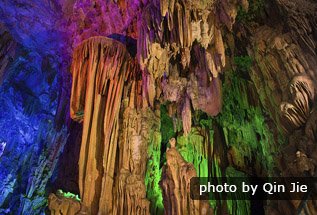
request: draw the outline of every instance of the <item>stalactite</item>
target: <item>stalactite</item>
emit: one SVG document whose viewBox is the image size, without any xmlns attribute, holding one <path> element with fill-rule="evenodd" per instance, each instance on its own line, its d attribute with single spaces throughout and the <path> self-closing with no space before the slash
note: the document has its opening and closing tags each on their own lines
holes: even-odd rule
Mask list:
<svg viewBox="0 0 317 215">
<path fill-rule="evenodd" d="M 216 116 L 220 112 L 222 104 L 221 87 L 221 82 L 219 77 L 214 77 L 209 73 L 208 68 L 208 61 L 205 57 L 206 51 L 197 46 L 193 47 L 194 51 L 194 58 L 197 63 L 196 65 L 193 65 L 193 74 L 191 74 L 190 79 L 188 86 L 187 91 L 192 103 L 194 110 L 201 110 L 205 112 L 211 116 Z"/>
<path fill-rule="evenodd" d="M 149 202 L 146 198 L 146 189 L 144 181 L 147 159 L 147 151 L 148 143 L 152 141 L 153 135 L 149 130 L 155 131 L 155 125 L 159 118 L 155 114 L 148 106 L 147 101 L 142 100 L 143 93 L 140 89 L 141 83 L 138 79 L 138 67 L 128 55 L 123 45 L 109 39 L 98 37 L 87 40 L 75 50 L 72 67 L 73 79 L 73 84 L 71 106 L 71 114 L 73 119 L 81 121 L 84 117 L 84 128 L 80 162 L 80 186 L 82 202 L 88 207 L 90 213 L 113 214 L 123 214 L 128 210 L 130 214 L 149 214 Z M 96 126 L 104 127 L 104 133 L 99 134 Z M 130 81 L 125 87 L 124 82 L 128 77 Z M 114 176 L 114 171 L 118 171 L 118 175 Z M 96 160 L 90 157 L 96 155 Z M 93 193 L 97 190 L 101 193 Z"/>
<path fill-rule="evenodd" d="M 104 213 L 111 211 L 112 206 L 112 197 L 111 193 L 113 185 L 115 159 L 117 146 L 118 130 L 118 117 L 124 83 L 129 75 L 128 66 L 130 62 L 130 58 L 124 46 L 116 41 L 102 37 L 93 37 L 83 42 L 74 52 L 71 70 L 73 78 L 71 104 L 71 116 L 74 120 L 83 121 L 83 134 L 79 162 L 79 186 L 83 203 L 88 207 L 90 213 L 97 214 L 97 212 Z"/>
<path fill-rule="evenodd" d="M 218 16 L 220 17 L 224 16 L 229 17 L 227 23 L 229 31 L 232 28 L 239 4 L 245 5 L 246 1 L 235 3 L 230 3 L 226 1 L 221 1 L 220 6 L 221 10 L 219 12 L 216 8 L 213 1 L 208 2 L 202 1 L 186 2 L 188 1 L 171 1 L 167 2 L 163 0 L 161 1 L 153 1 L 152 4 L 149 4 L 142 14 L 142 18 L 139 22 L 138 58 L 142 69 L 146 67 L 150 70 L 148 62 L 152 57 L 149 53 L 151 52 L 152 46 L 158 43 L 169 53 L 168 59 L 178 53 L 180 49 L 190 49 L 195 41 L 202 45 L 206 50 L 208 46 L 215 46 L 215 51 L 212 55 L 219 55 L 222 64 L 217 71 L 220 72 L 225 63 L 224 44 L 223 45 L 221 26 L 223 20 L 215 18 L 214 14 L 222 13 Z M 160 4 L 160 8 L 156 6 Z"/>
</svg>

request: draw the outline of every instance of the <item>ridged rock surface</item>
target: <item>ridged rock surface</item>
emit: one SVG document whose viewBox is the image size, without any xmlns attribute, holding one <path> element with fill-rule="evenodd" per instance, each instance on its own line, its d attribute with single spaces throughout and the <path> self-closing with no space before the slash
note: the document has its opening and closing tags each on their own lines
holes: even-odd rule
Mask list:
<svg viewBox="0 0 317 215">
<path fill-rule="evenodd" d="M 83 42 L 83 43 L 75 49 L 71 71 L 73 78 L 71 105 L 71 117 L 77 121 L 83 121 L 83 133 L 79 161 L 79 187 L 83 204 L 87 206 L 90 213 L 94 214 L 101 213 L 106 213 L 106 208 L 112 208 L 111 194 L 109 196 L 109 189 L 113 187 L 114 169 L 115 156 L 117 148 L 118 128 L 118 119 L 123 87 L 129 73 L 129 55 L 123 45 L 111 39 L 100 37 L 95 37 Z"/>
</svg>

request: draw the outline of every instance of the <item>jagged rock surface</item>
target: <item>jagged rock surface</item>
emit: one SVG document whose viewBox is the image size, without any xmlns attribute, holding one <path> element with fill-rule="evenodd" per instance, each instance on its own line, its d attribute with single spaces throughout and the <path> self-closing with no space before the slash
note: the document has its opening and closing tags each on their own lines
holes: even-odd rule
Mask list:
<svg viewBox="0 0 317 215">
<path fill-rule="evenodd" d="M 14 60 L 13 59 L 15 54 L 15 49 L 17 45 L 16 43 L 8 31 L 3 24 L 0 23 L 0 83 L 2 82 L 5 74 L 5 70 L 10 62 Z"/>
<path fill-rule="evenodd" d="M 88 214 L 85 208 L 81 204 L 78 200 L 72 198 L 68 198 L 61 195 L 56 195 L 52 193 L 52 194 L 49 195 L 48 200 L 48 207 L 50 211 L 51 215 L 79 215 Z"/>
</svg>

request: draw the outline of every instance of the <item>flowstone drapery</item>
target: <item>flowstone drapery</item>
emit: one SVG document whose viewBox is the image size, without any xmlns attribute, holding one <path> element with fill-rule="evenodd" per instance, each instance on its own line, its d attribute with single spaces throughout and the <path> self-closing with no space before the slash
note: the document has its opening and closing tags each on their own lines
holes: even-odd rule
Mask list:
<svg viewBox="0 0 317 215">
<path fill-rule="evenodd" d="M 71 104 L 71 116 L 74 120 L 83 121 L 83 132 L 79 163 L 79 187 L 83 204 L 87 206 L 91 214 L 106 213 L 106 208 L 112 208 L 112 195 L 110 195 L 113 185 L 115 159 L 117 147 L 118 135 L 118 117 L 124 83 L 129 75 L 129 64 L 130 60 L 129 55 L 123 45 L 116 41 L 102 37 L 95 37 L 85 41 L 74 50 L 73 63 L 71 69 L 73 78 Z"/>
</svg>

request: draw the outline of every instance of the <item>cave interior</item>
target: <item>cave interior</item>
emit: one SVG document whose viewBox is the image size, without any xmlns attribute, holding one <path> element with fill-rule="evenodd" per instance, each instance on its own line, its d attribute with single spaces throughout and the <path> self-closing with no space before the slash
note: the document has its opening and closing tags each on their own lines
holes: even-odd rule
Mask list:
<svg viewBox="0 0 317 215">
<path fill-rule="evenodd" d="M 284 200 L 255 200 L 243 193 L 217 194 L 212 199 L 198 200 L 191 198 L 191 178 L 215 179 L 219 183 L 235 178 L 252 179 L 294 177 L 316 178 L 317 154 L 317 29 L 317 2 L 313 0 L 0 0 L 0 214 L 35 215 L 39 214 L 66 215 L 84 214 L 99 215 L 135 215 L 162 214 L 171 215 L 222 214 L 238 215 L 259 214 L 278 215 L 317 215 L 317 190 L 313 189 L 305 196 L 290 195 Z"/>
</svg>

